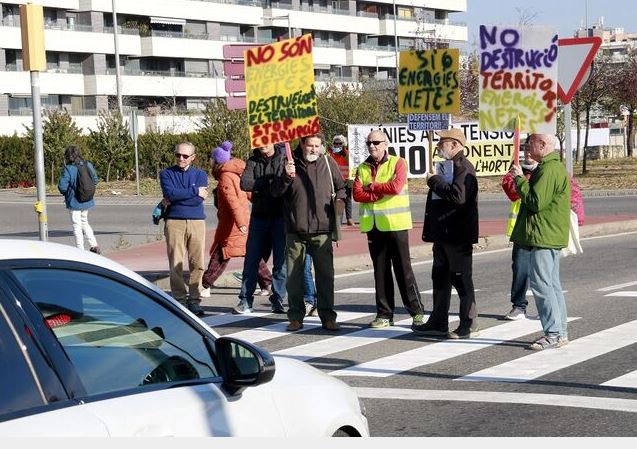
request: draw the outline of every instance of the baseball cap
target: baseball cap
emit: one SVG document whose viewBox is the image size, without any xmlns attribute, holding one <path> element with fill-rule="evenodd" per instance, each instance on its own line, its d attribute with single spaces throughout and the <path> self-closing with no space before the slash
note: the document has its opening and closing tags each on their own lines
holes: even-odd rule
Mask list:
<svg viewBox="0 0 637 449">
<path fill-rule="evenodd" d="M 451 129 L 439 131 L 436 131 L 436 134 L 442 139 L 453 139 L 459 142 L 464 146 L 466 143 L 466 139 L 464 135 L 463 131 L 457 128 L 451 128 Z"/>
</svg>

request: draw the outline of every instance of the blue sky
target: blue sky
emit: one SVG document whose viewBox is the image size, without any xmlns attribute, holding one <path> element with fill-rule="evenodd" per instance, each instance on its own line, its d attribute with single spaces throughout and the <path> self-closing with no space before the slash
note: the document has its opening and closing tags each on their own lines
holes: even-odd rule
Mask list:
<svg viewBox="0 0 637 449">
<path fill-rule="evenodd" d="M 608 27 L 623 27 L 625 31 L 637 33 L 637 2 L 633 0 L 467 0 L 467 13 L 454 13 L 449 16 L 452 21 L 465 22 L 468 27 L 468 48 L 463 48 L 470 51 L 477 38 L 479 24 L 510 25 L 519 24 L 521 16 L 532 17 L 531 24 L 555 26 L 558 30 L 560 37 L 572 37 L 574 31 L 587 22 L 589 26 L 597 22 L 600 16 L 604 16 L 604 24 Z"/>
</svg>

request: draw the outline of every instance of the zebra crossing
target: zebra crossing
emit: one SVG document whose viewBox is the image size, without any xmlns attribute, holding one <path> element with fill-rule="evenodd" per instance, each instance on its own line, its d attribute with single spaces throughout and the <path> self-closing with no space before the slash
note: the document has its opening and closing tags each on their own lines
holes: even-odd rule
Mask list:
<svg viewBox="0 0 637 449">
<path fill-rule="evenodd" d="M 319 317 L 306 317 L 302 331 L 286 332 L 287 322 L 283 316 L 258 313 L 247 315 L 235 315 L 221 314 L 204 318 L 205 322 L 224 335 L 238 338 L 257 344 L 273 341 L 284 348 L 271 351 L 274 355 L 292 358 L 314 364 L 334 377 L 386 378 L 443 362 L 524 338 L 531 339 L 541 331 L 540 321 L 536 319 L 525 319 L 514 321 L 497 321 L 495 325 L 481 330 L 480 336 L 467 340 L 441 340 L 418 337 L 411 332 L 411 318 L 396 321 L 394 326 L 382 329 L 372 329 L 365 326 L 375 315 L 370 313 L 346 311 L 338 311 L 338 321 L 343 328 L 338 334 L 321 332 Z M 454 378 L 453 382 L 497 382 L 520 383 L 529 382 L 565 368 L 571 367 L 637 343 L 637 319 L 572 340 L 570 344 L 557 350 L 533 352 L 481 370 Z M 321 360 L 352 350 L 373 358 L 342 367 L 326 366 Z M 637 389 L 637 370 L 603 381 L 600 386 Z M 398 351 L 389 355 L 383 355 L 397 338 L 411 343 L 412 347 L 407 349 L 402 345 L 395 345 Z M 242 321 L 269 318 L 278 318 L 278 322 L 256 327 Z M 372 348 L 380 344 L 384 351 L 362 351 L 363 348 Z M 233 325 L 233 331 L 223 332 L 222 326 Z M 450 316 L 450 329 L 458 317 Z M 580 317 L 569 317 L 569 322 L 577 321 Z M 245 329 L 234 331 L 234 327 L 241 329 L 245 323 Z"/>
</svg>

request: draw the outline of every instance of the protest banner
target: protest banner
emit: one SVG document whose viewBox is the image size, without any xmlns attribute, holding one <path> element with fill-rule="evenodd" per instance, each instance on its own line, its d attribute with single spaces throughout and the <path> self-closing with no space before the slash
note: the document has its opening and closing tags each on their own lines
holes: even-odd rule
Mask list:
<svg viewBox="0 0 637 449">
<path fill-rule="evenodd" d="M 312 36 L 308 34 L 297 37 L 248 49 L 244 53 L 248 123 L 251 148 L 257 148 L 269 144 L 291 140 L 319 132 L 320 128 L 314 79 L 314 68 L 312 54 Z"/>
<path fill-rule="evenodd" d="M 510 27 L 481 25 L 479 30 L 480 50 L 480 64 L 479 121 L 481 130 L 498 131 L 514 131 L 517 117 L 520 116 L 520 132 L 556 134 L 557 78 L 558 36 L 556 30 L 546 27 L 532 27 L 528 26 Z"/>
<path fill-rule="evenodd" d="M 432 50 L 419 50 L 401 51 L 399 59 L 398 96 L 398 110 L 400 114 L 429 112 L 432 113 L 458 113 L 460 106 L 459 79 L 458 71 L 459 67 L 459 49 L 434 49 Z"/>
<path fill-rule="evenodd" d="M 432 137 L 432 143 L 434 147 L 439 139 L 433 131 L 419 131 L 409 130 L 407 124 L 394 124 L 381 126 L 369 124 L 348 125 L 350 178 L 354 178 L 357 168 L 369 155 L 365 142 L 370 131 L 376 129 L 383 131 L 388 141 L 388 153 L 402 157 L 408 162 L 408 178 L 421 178 L 426 177 L 431 151 L 428 139 L 430 132 Z M 475 167 L 477 176 L 502 176 L 508 171 L 513 157 L 514 147 L 513 138 L 515 133 L 502 131 L 480 131 L 478 122 L 453 123 L 451 126 L 462 130 L 466 138 L 465 154 Z M 434 155 L 432 163 L 443 160 Z"/>
</svg>

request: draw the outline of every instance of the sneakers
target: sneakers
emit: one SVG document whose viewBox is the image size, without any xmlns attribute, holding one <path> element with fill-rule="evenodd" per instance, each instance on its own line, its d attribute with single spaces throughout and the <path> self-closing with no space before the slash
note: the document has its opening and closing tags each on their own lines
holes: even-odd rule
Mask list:
<svg viewBox="0 0 637 449">
<path fill-rule="evenodd" d="M 296 331 L 297 331 L 303 328 L 303 324 L 299 321 L 294 320 L 290 321 L 286 329 L 286 330 L 291 332 Z"/>
<path fill-rule="evenodd" d="M 419 326 L 424 324 L 424 315 L 422 314 L 417 314 L 412 317 L 413 321 L 412 322 L 412 328 L 415 326 Z"/>
<path fill-rule="evenodd" d="M 259 290 L 261 291 L 255 292 L 255 295 L 260 296 L 269 296 L 273 293 L 272 292 L 271 288 L 267 287 Z"/>
<path fill-rule="evenodd" d="M 386 328 L 394 325 L 394 323 L 392 319 L 383 318 L 379 317 L 376 317 L 369 325 L 370 328 L 377 329 Z"/>
<path fill-rule="evenodd" d="M 326 330 L 333 331 L 338 331 L 340 330 L 340 326 L 333 320 L 328 320 L 322 324 L 322 328 Z"/>
<path fill-rule="evenodd" d="M 431 323 L 427 322 L 420 325 L 412 325 L 412 331 L 418 335 L 429 336 L 438 336 L 440 337 L 448 335 L 448 329 L 439 328 Z"/>
<path fill-rule="evenodd" d="M 93 246 L 95 247 L 91 247 L 89 251 L 97 254 L 101 254 L 101 250 L 99 246 Z"/>
<path fill-rule="evenodd" d="M 466 339 L 479 336 L 480 334 L 477 327 L 473 328 L 473 329 L 467 326 L 460 326 L 455 330 L 448 333 L 447 337 L 450 339 Z"/>
<path fill-rule="evenodd" d="M 242 282 L 242 273 L 240 272 L 233 272 L 232 274 L 234 278 L 240 282 Z"/>
<path fill-rule="evenodd" d="M 517 320 L 521 319 L 526 318 L 526 313 L 525 309 L 522 309 L 518 307 L 514 306 L 504 318 L 506 320 Z"/>
<path fill-rule="evenodd" d="M 562 347 L 568 345 L 570 342 L 567 337 L 559 336 L 558 339 L 557 348 Z"/>
<path fill-rule="evenodd" d="M 317 311 L 317 309 L 315 305 L 309 302 L 305 301 L 305 316 L 315 316 Z"/>
<path fill-rule="evenodd" d="M 206 314 L 205 310 L 198 304 L 194 303 L 187 306 L 190 311 L 194 314 L 199 317 L 205 316 Z"/>
<path fill-rule="evenodd" d="M 246 304 L 248 303 L 243 302 L 239 302 L 232 310 L 232 314 L 248 314 L 253 312 L 253 309 Z"/>
<path fill-rule="evenodd" d="M 532 350 L 540 351 L 546 349 L 557 348 L 568 344 L 568 339 L 562 339 L 562 343 L 560 346 L 560 337 L 556 335 L 544 335 L 526 348 Z M 566 340 L 566 343 L 563 341 Z"/>
<path fill-rule="evenodd" d="M 278 301 L 272 304 L 272 313 L 278 314 L 282 314 L 286 313 L 283 305 L 281 301 Z"/>
<path fill-rule="evenodd" d="M 351 218 L 346 220 L 348 221 L 346 222 L 347 226 L 354 226 L 354 222 Z"/>
</svg>

